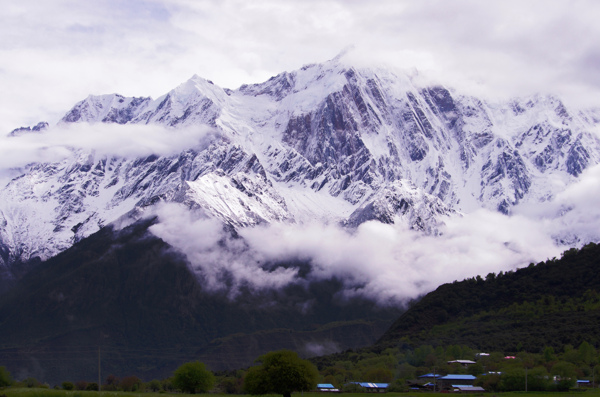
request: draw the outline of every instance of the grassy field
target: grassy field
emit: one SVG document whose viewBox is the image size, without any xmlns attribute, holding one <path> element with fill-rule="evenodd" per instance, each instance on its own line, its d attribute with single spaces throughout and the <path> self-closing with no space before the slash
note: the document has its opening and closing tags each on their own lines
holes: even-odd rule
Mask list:
<svg viewBox="0 0 600 397">
<path fill-rule="evenodd" d="M 181 393 L 172 394 L 164 393 L 114 392 L 104 391 L 100 393 L 95 391 L 71 391 L 47 389 L 25 388 L 8 388 L 4 389 L 0 389 L 0 397 L 6 396 L 7 397 L 149 397 L 152 393 L 158 396 L 171 397 L 182 397 Z M 469 394 L 475 397 L 480 396 L 523 397 L 546 397 L 550 396 L 555 397 L 582 397 L 582 392 L 526 392 L 485 393 Z M 381 394 L 387 397 L 411 397 L 438 396 L 442 393 L 422 392 L 409 392 L 405 393 L 389 393 Z M 324 397 L 327 393 L 294 393 L 293 397 Z M 586 397 L 600 397 L 600 389 L 590 389 L 583 392 Z M 371 393 L 343 393 L 343 397 L 366 397 L 372 395 Z M 230 397 L 233 395 L 221 394 L 212 394 L 196 394 L 195 397 L 207 397 L 226 396 Z M 279 395 L 267 395 L 264 397 L 282 397 Z"/>
</svg>

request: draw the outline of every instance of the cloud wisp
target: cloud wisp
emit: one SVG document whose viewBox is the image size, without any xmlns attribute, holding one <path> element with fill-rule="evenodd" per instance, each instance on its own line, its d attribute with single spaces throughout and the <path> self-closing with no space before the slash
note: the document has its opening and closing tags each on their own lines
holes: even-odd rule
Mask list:
<svg viewBox="0 0 600 397">
<path fill-rule="evenodd" d="M 209 290 L 221 290 L 225 288 L 232 289 L 229 294 L 232 298 L 236 296 L 239 288 L 243 285 L 255 290 L 264 288 L 277 289 L 294 282 L 297 275 L 297 269 L 289 268 L 264 269 L 261 265 L 261 256 L 250 247 L 241 239 L 233 238 L 220 221 L 206 216 L 200 211 L 191 211 L 181 204 L 169 203 L 163 203 L 156 208 L 156 213 L 159 218 L 159 223 L 150 227 L 150 231 L 186 255 L 194 271 L 198 274 Z"/>
<path fill-rule="evenodd" d="M 219 290 L 228 289 L 233 297 L 240 286 L 258 290 L 265 288 L 280 288 L 289 284 L 331 279 L 343 280 L 345 297 L 363 296 L 372 299 L 383 305 L 403 303 L 431 291 L 441 284 L 492 272 L 507 271 L 557 255 L 560 249 L 538 223 L 521 216 L 510 217 L 484 210 L 449 220 L 441 236 L 427 236 L 401 226 L 384 224 L 374 221 L 364 223 L 354 230 L 348 230 L 336 225 L 315 223 L 303 225 L 280 223 L 241 229 L 237 232 L 242 238 L 232 239 L 217 220 L 195 215 L 180 204 L 165 204 L 158 207 L 159 224 L 152 227 L 151 231 L 187 256 L 193 269 L 210 288 Z M 294 263 L 310 263 L 311 270 L 305 278 L 301 278 L 299 270 L 293 267 L 272 268 L 273 264 Z"/>
<path fill-rule="evenodd" d="M 206 147 L 211 141 L 219 136 L 218 132 L 208 126 L 200 125 L 188 128 L 167 128 L 157 125 L 143 125 L 129 124 L 125 125 L 100 123 L 92 124 L 78 123 L 73 125 L 63 124 L 38 133 L 32 132 L 12 137 L 7 136 L 0 138 L 0 170 L 22 167 L 31 163 L 60 161 L 73 155 L 74 150 L 92 151 L 101 156 L 129 158 L 141 157 L 154 154 L 167 156 L 176 154 L 190 148 L 199 148 Z"/>
<path fill-rule="evenodd" d="M 600 164 L 587 169 L 581 174 L 576 182 L 568 186 L 553 199 L 543 203 L 518 205 L 513 211 L 517 214 L 534 219 L 543 226 L 553 238 L 566 244 L 578 246 L 591 241 L 600 242 L 600 231 L 598 227 L 600 223 L 600 208 L 597 204 L 600 196 Z"/>
</svg>

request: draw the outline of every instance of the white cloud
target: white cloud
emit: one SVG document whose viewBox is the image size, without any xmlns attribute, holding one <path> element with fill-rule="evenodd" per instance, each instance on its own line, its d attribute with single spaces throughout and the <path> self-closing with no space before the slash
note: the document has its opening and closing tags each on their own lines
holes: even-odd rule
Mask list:
<svg viewBox="0 0 600 397">
<path fill-rule="evenodd" d="M 362 295 L 372 298 L 383 304 L 404 302 L 429 292 L 444 283 L 494 272 L 510 270 L 557 255 L 560 251 L 551 238 L 539 224 L 520 216 L 509 217 L 484 210 L 450 220 L 441 237 L 427 236 L 397 225 L 389 225 L 368 221 L 352 231 L 337 226 L 316 223 L 303 225 L 279 223 L 238 230 L 243 240 L 229 238 L 217 221 L 196 216 L 180 205 L 170 204 L 159 207 L 159 225 L 152 226 L 152 232 L 187 255 L 193 267 L 211 288 L 230 288 L 234 296 L 237 286 L 248 285 L 256 289 L 281 287 L 290 283 L 303 282 L 294 268 L 273 270 L 263 268 L 266 264 L 289 263 L 299 260 L 312 265 L 308 280 L 318 280 L 336 278 L 344 281 L 346 296 Z M 229 280 L 224 275 L 233 277 L 234 285 L 228 285 L 222 280 Z"/>
<path fill-rule="evenodd" d="M 90 94 L 120 93 L 129 96 L 159 96 L 194 74 L 210 79 L 220 86 L 234 88 L 242 84 L 262 81 L 282 71 L 329 59 L 351 43 L 357 46 L 357 58 L 409 69 L 416 67 L 444 82 L 470 87 L 475 92 L 507 95 L 535 91 L 555 91 L 586 104 L 598 104 L 600 83 L 597 72 L 598 54 L 596 39 L 600 34 L 600 25 L 596 23 L 600 3 L 593 0 L 569 1 L 558 0 L 500 1 L 457 0 L 452 2 L 436 0 L 414 1 L 382 0 L 370 2 L 337 0 L 317 1 L 242 1 L 148 0 L 83 2 L 74 0 L 22 0 L 5 5 L 0 16 L 0 85 L 3 89 L 0 105 L 0 130 L 7 132 L 19 126 L 32 125 L 41 120 L 55 122 L 76 102 Z"/>
<path fill-rule="evenodd" d="M 313 266 L 313 276 L 319 278 L 340 277 L 346 280 L 349 294 L 358 293 L 373 297 L 382 302 L 414 298 L 435 289 L 440 284 L 488 273 L 511 269 L 555 255 L 559 250 L 537 224 L 521 217 L 507 217 L 497 213 L 481 210 L 463 217 L 457 217 L 450 220 L 439 237 L 423 235 L 398 225 L 386 225 L 374 221 L 362 224 L 353 232 L 330 225 L 272 225 L 262 228 L 245 229 L 239 232 L 253 249 L 272 260 L 295 257 L 310 260 Z"/>
<path fill-rule="evenodd" d="M 112 0 L 85 2 L 74 0 L 22 0 L 5 4 L 0 15 L 0 87 L 0 134 L 43 120 L 53 123 L 78 101 L 92 94 L 119 93 L 127 96 L 159 96 L 196 73 L 223 87 L 235 88 L 243 83 L 259 82 L 282 71 L 329 59 L 351 43 L 357 47 L 349 56 L 354 62 L 382 64 L 409 69 L 416 67 L 440 81 L 486 95 L 510 95 L 551 90 L 587 106 L 600 104 L 599 52 L 598 48 L 600 3 L 594 0 L 566 1 L 469 0 L 381 1 L 309 0 L 276 1 Z M 509 218 L 483 211 L 449 222 L 442 238 L 425 237 L 395 226 L 367 223 L 352 233 L 329 225 L 274 225 L 242 231 L 249 245 L 238 247 L 236 241 L 225 239 L 229 249 L 241 253 L 238 259 L 217 248 L 211 233 L 219 225 L 207 219 L 191 219 L 189 227 L 179 230 L 167 222 L 153 229 L 183 250 L 216 287 L 221 282 L 217 269 L 239 273 L 236 283 L 251 282 L 259 288 L 292 282 L 294 270 L 269 272 L 255 262 L 295 256 L 312 260 L 315 277 L 344 276 L 350 293 L 355 288 L 381 299 L 413 297 L 447 281 L 522 265 L 558 253 L 551 239 L 560 231 L 587 227 L 593 234 L 590 219 L 599 219 L 596 210 L 598 167 L 582 175 L 581 182 L 540 208 L 534 218 L 527 212 Z M 205 130 L 170 131 L 155 126 L 77 126 L 77 130 L 54 128 L 43 134 L 0 140 L 0 168 L 16 167 L 31 161 L 49 161 L 65 157 L 70 147 L 122 156 L 173 153 L 207 137 Z M 182 237 L 200 236 L 206 245 L 186 245 Z M 560 224 L 551 220 L 556 213 L 565 213 Z"/>
<path fill-rule="evenodd" d="M 99 123 L 95 124 L 76 123 L 74 124 L 63 124 L 40 133 L 28 133 L 13 137 L 7 136 L 0 138 L 0 170 L 21 167 L 33 162 L 53 162 L 61 160 L 72 155 L 72 150 L 78 150 L 93 151 L 100 156 L 131 157 L 139 157 L 151 155 L 172 155 L 190 148 L 196 148 L 205 146 L 218 135 L 215 131 L 204 125 L 180 129 L 171 129 L 156 125 L 127 125 Z"/>
<path fill-rule="evenodd" d="M 261 268 L 258 258 L 245 244 L 243 240 L 231 238 L 219 221 L 204 216 L 198 212 L 191 212 L 181 205 L 177 204 L 162 204 L 155 209 L 161 223 L 154 225 L 149 230 L 169 244 L 186 254 L 194 270 L 202 279 L 206 287 L 210 290 L 218 290 L 229 289 L 229 297 L 235 297 L 240 287 L 245 286 L 255 289 L 276 289 L 293 282 L 297 275 L 297 270 L 280 268 L 270 270 Z"/>
<path fill-rule="evenodd" d="M 534 205 L 522 205 L 515 208 L 515 212 L 528 217 L 543 225 L 554 238 L 571 245 L 580 245 L 592 241 L 596 242 L 600 241 L 600 231 L 597 227 L 600 223 L 600 208 L 597 203 L 600 196 L 600 164 L 587 169 L 579 176 L 578 180 L 568 186 L 554 198 L 547 202 Z"/>
</svg>

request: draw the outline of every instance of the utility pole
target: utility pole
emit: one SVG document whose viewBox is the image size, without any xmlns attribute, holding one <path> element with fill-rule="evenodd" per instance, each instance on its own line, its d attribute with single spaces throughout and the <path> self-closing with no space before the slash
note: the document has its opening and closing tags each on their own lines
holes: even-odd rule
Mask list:
<svg viewBox="0 0 600 397">
<path fill-rule="evenodd" d="M 101 390 L 101 359 L 100 350 L 100 346 L 98 346 L 98 389 L 99 393 Z"/>
</svg>

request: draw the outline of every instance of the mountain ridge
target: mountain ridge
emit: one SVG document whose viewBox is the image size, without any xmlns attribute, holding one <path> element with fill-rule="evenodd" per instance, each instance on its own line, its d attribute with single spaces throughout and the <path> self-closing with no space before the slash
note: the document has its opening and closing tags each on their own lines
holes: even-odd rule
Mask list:
<svg viewBox="0 0 600 397">
<path fill-rule="evenodd" d="M 242 86 L 236 90 L 223 89 L 197 75 L 157 99 L 113 95 L 91 96 L 75 105 L 58 124 L 75 126 L 79 123 L 162 126 L 168 133 L 205 126 L 215 132 L 207 142 L 172 155 L 152 155 L 135 158 L 98 155 L 89 150 L 72 150 L 72 156 L 58 162 L 25 166 L 19 175 L 0 190 L 0 240 L 3 274 L 10 278 L 12 263 L 48 258 L 123 215 L 162 201 L 184 202 L 189 208 L 198 208 L 237 228 L 273 222 L 303 222 L 312 218 L 354 226 L 369 219 L 387 223 L 399 222 L 416 231 L 436 234 L 447 218 L 482 208 L 509 214 L 514 206 L 523 202 L 535 203 L 552 199 L 564 186 L 575 182 L 583 170 L 600 162 L 600 141 L 593 131 L 599 120 L 579 110 L 570 111 L 559 99 L 538 96 L 506 103 L 492 103 L 456 93 L 441 86 L 420 86 L 409 77 L 381 69 L 358 69 L 337 59 L 280 74 L 262 83 Z M 580 242 L 597 236 L 582 236 Z"/>
</svg>

